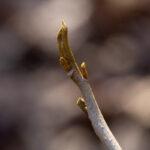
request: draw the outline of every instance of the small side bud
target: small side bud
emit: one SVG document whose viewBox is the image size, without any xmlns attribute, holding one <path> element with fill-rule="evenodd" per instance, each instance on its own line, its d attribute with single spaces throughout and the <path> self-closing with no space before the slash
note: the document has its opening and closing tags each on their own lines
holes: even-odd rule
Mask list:
<svg viewBox="0 0 150 150">
<path fill-rule="evenodd" d="M 81 97 L 79 97 L 78 101 L 77 99 L 77 104 L 83 112 L 87 113 L 87 105 L 85 100 Z"/>
<path fill-rule="evenodd" d="M 87 79 L 88 77 L 88 71 L 87 73 L 85 62 L 82 62 L 81 67 L 81 71 L 84 78 Z"/>
<path fill-rule="evenodd" d="M 69 72 L 71 69 L 71 68 L 66 59 L 62 57 L 60 57 L 59 61 L 62 66 L 63 66 L 65 71 Z"/>
</svg>

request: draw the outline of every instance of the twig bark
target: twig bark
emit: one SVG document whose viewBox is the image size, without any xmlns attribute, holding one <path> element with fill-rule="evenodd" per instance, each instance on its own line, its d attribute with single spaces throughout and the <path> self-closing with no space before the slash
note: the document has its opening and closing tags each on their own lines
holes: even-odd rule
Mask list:
<svg viewBox="0 0 150 150">
<path fill-rule="evenodd" d="M 67 74 L 77 85 L 80 89 L 85 99 L 86 103 L 86 109 L 82 108 L 84 105 L 82 106 L 80 102 L 80 108 L 84 111 L 86 110 L 88 114 L 88 116 L 96 133 L 99 138 L 109 150 L 122 150 L 122 149 L 110 130 L 106 122 L 105 121 L 103 116 L 99 108 L 93 93 L 90 85 L 87 79 L 88 75 L 86 69 L 85 63 L 84 61 L 81 65 L 81 67 L 82 73 L 80 70 L 76 62 L 68 42 L 68 30 L 67 25 L 63 22 L 62 21 L 62 25 L 59 31 L 57 36 L 59 53 L 60 57 L 60 63 L 64 68 L 64 69 L 67 73 Z"/>
</svg>

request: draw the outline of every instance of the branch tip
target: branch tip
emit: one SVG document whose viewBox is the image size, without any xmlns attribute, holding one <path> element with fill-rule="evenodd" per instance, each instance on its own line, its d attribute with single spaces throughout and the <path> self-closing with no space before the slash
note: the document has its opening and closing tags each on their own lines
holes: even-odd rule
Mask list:
<svg viewBox="0 0 150 150">
<path fill-rule="evenodd" d="M 72 51 L 69 45 L 68 38 L 68 29 L 66 24 L 63 20 L 62 23 L 62 24 L 58 32 L 57 36 L 57 40 L 59 52 L 60 57 L 64 57 L 68 62 L 69 63 L 76 61 L 74 59 L 74 57 Z"/>
<path fill-rule="evenodd" d="M 79 73 L 82 78 L 82 74 L 76 62 L 73 54 L 68 41 L 68 28 L 65 22 L 63 21 L 62 20 L 62 24 L 58 32 L 57 36 L 57 40 L 59 52 L 60 58 L 60 63 L 64 68 L 66 71 L 70 71 L 70 69 L 75 68 L 73 69 L 77 71 L 78 73 L 79 71 Z"/>
<path fill-rule="evenodd" d="M 67 31 L 68 29 L 67 24 L 63 21 L 62 20 L 62 25 L 63 29 Z"/>
</svg>

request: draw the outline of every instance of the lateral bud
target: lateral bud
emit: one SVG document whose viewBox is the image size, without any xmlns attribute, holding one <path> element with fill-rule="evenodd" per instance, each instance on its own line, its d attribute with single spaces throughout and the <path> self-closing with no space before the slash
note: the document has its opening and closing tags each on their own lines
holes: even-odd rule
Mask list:
<svg viewBox="0 0 150 150">
<path fill-rule="evenodd" d="M 69 72 L 71 69 L 71 68 L 67 61 L 64 57 L 60 57 L 59 61 L 62 66 L 63 66 L 65 71 Z"/>
<path fill-rule="evenodd" d="M 85 62 L 82 62 L 81 67 L 81 71 L 84 78 L 87 79 L 88 77 L 88 73 L 86 69 L 86 65 Z"/>
<path fill-rule="evenodd" d="M 87 113 L 87 104 L 85 100 L 81 97 L 79 97 L 77 101 L 77 104 L 83 112 Z"/>
</svg>

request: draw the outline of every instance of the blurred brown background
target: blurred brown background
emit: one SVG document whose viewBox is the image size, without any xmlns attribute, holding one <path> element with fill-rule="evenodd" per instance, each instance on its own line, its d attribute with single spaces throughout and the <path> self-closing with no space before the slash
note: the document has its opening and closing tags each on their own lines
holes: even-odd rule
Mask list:
<svg viewBox="0 0 150 150">
<path fill-rule="evenodd" d="M 83 61 L 86 61 L 89 74 L 89 80 L 91 84 L 99 105 L 110 127 L 124 150 L 150 150 L 150 41 L 150 0 L 56 0 L 0 0 L 0 150 L 99 150 L 104 150 L 104 148 L 95 135 L 88 119 L 80 109 L 76 105 L 76 100 L 81 94 L 79 90 L 76 86 L 66 75 L 66 74 L 59 64 L 58 59 L 59 59 L 57 47 L 56 36 L 62 20 L 65 20 L 69 28 L 69 38 L 72 49 L 79 64 Z"/>
</svg>

